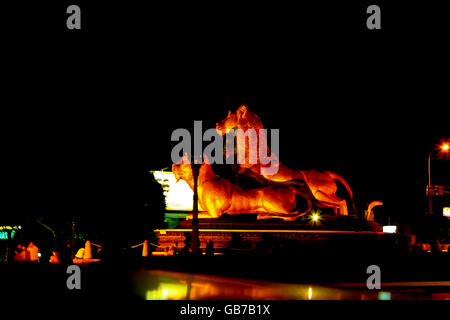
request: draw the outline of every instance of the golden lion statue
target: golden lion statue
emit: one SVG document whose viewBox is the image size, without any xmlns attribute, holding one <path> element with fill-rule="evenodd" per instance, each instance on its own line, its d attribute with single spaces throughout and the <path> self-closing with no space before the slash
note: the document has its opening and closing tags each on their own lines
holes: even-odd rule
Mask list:
<svg viewBox="0 0 450 320">
<path fill-rule="evenodd" d="M 260 162 L 259 155 L 259 149 L 257 149 L 256 164 L 252 164 L 249 160 L 251 152 L 256 150 L 249 150 L 249 143 L 244 143 L 244 145 L 238 143 L 237 148 L 242 148 L 237 151 L 245 155 L 245 162 L 239 165 L 239 173 L 242 174 L 250 173 L 249 176 L 257 174 L 271 181 L 278 182 L 286 182 L 294 180 L 304 180 L 310 189 L 319 207 L 328 208 L 333 208 L 335 212 L 344 215 L 348 215 L 347 204 L 345 200 L 336 196 L 337 186 L 334 180 L 340 181 L 345 187 L 352 201 L 353 208 L 356 212 L 353 200 L 353 194 L 351 189 L 345 180 L 335 173 L 328 171 L 321 172 L 314 170 L 307 171 L 293 170 L 281 164 L 276 157 L 278 156 L 272 153 L 271 154 L 272 159 L 276 158 L 276 163 L 278 170 L 275 174 L 267 175 L 261 173 L 261 167 L 266 166 Z M 261 121 L 257 115 L 249 110 L 245 105 L 241 105 L 234 114 L 230 110 L 226 118 L 216 125 L 216 129 L 219 134 L 224 135 L 228 133 L 232 129 L 241 129 L 245 132 L 249 129 L 253 129 L 257 131 L 264 129 Z M 267 148 L 267 154 L 270 154 L 266 138 L 264 132 L 262 135 L 256 134 L 258 148 Z M 231 150 L 227 150 L 225 146 L 225 153 L 227 157 L 230 155 Z"/>
<path fill-rule="evenodd" d="M 311 210 L 312 204 L 307 194 L 297 188 L 290 185 L 276 184 L 258 188 L 245 190 L 225 179 L 215 175 L 210 165 L 207 160 L 200 166 L 198 181 L 198 200 L 201 206 L 208 213 L 199 213 L 199 218 L 217 218 L 221 216 L 225 213 L 232 215 L 243 214 L 258 214 L 257 219 L 279 218 L 288 221 L 293 221 Z M 172 170 L 177 180 L 182 179 L 193 189 L 194 183 L 192 169 L 191 165 L 184 159 L 181 163 L 172 165 Z M 308 204 L 308 208 L 303 212 L 299 212 L 297 207 L 296 194 L 304 197 Z M 191 219 L 193 214 L 189 214 L 186 219 Z"/>
</svg>

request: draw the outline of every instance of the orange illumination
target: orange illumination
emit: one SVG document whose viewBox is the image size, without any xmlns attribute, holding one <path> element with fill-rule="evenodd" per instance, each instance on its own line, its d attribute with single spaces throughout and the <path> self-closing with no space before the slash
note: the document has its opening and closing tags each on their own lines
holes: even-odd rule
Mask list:
<svg viewBox="0 0 450 320">
<path fill-rule="evenodd" d="M 134 277 L 133 284 L 137 290 L 136 293 L 145 300 L 186 300 L 190 299 L 195 300 L 241 300 L 316 300 L 359 299 L 360 293 L 355 290 L 349 290 L 338 288 L 324 287 L 316 285 L 293 284 L 233 278 L 218 276 L 186 273 L 157 270 L 141 270 L 134 273 Z M 376 300 L 378 296 L 378 292 L 365 292 L 367 299 Z"/>
<path fill-rule="evenodd" d="M 377 206 L 382 206 L 384 202 L 375 200 L 376 201 L 372 201 L 368 206 L 366 217 L 367 220 L 370 220 L 372 216 L 372 220 L 373 220 L 373 216 L 372 213 L 373 213 L 372 209 Z"/>
<path fill-rule="evenodd" d="M 450 151 L 449 153 L 450 147 L 450 139 L 440 139 L 440 143 L 437 145 L 436 146 L 436 150 L 439 150 L 439 154 L 442 158 L 449 159 Z"/>
<path fill-rule="evenodd" d="M 245 232 L 249 232 L 253 233 L 258 232 L 264 233 L 265 232 L 274 233 L 272 232 L 281 233 L 311 233 L 332 234 L 380 234 L 380 235 L 384 234 L 383 232 L 371 231 L 351 231 L 329 230 L 305 230 L 273 229 L 257 229 L 259 230 L 251 229 L 199 229 L 200 232 L 240 232 L 238 233 Z M 184 229 L 157 229 L 153 230 L 162 234 L 167 234 L 167 232 L 189 232 L 193 230 L 189 228 Z"/>
<path fill-rule="evenodd" d="M 211 165 L 207 162 L 203 162 L 199 170 L 198 183 L 199 204 L 208 212 L 203 213 L 199 213 L 198 218 L 217 218 L 221 216 L 225 213 L 232 215 L 243 214 L 257 214 L 258 219 L 280 218 L 286 221 L 293 221 L 310 211 L 312 207 L 311 201 L 308 195 L 294 186 L 288 185 L 271 185 L 264 187 L 246 190 L 238 186 L 223 178 L 216 176 L 212 170 Z M 172 171 L 176 179 L 183 179 L 193 189 L 194 182 L 191 164 L 182 162 L 181 164 L 172 164 Z M 298 211 L 295 195 L 303 196 L 308 203 L 308 209 L 303 212 Z M 188 214 L 186 219 L 191 219 L 193 214 Z"/>
<path fill-rule="evenodd" d="M 248 143 L 237 145 L 240 153 L 246 155 L 244 163 L 238 165 L 242 172 L 247 171 L 257 175 L 261 175 L 266 179 L 276 182 L 285 182 L 295 180 L 302 180 L 307 184 L 310 193 L 309 196 L 317 201 L 320 207 L 329 208 L 333 208 L 336 213 L 342 215 L 348 215 L 347 202 L 343 199 L 336 196 L 337 186 L 335 180 L 337 180 L 344 185 L 353 203 L 353 197 L 352 190 L 344 179 L 335 173 L 328 171 L 321 172 L 314 170 L 303 171 L 290 169 L 278 162 L 278 170 L 276 174 L 270 175 L 262 175 L 261 168 L 265 166 L 260 161 L 258 156 L 254 157 L 259 161 L 255 164 L 249 160 L 251 151 Z M 260 118 L 246 106 L 242 105 L 233 113 L 229 112 L 226 118 L 216 124 L 216 130 L 221 135 L 225 135 L 232 129 L 240 129 L 245 130 L 252 129 L 258 131 L 264 128 Z M 265 135 L 261 136 L 257 135 L 257 145 L 261 148 L 266 148 L 270 152 Z M 277 156 L 271 152 L 271 157 L 278 161 Z"/>
<path fill-rule="evenodd" d="M 188 288 L 187 284 L 175 283 L 160 282 L 158 287 L 147 291 L 145 296 L 146 300 L 176 300 L 185 299 Z"/>
<path fill-rule="evenodd" d="M 247 190 L 240 187 L 223 178 L 215 176 L 207 159 L 201 166 L 198 178 L 198 199 L 200 206 L 207 212 L 198 214 L 198 218 L 217 218 L 226 213 L 231 215 L 238 214 L 257 214 L 258 219 L 280 218 L 286 221 L 293 221 L 312 210 L 312 199 L 316 200 L 318 206 L 322 208 L 333 208 L 336 214 L 348 215 L 347 202 L 336 196 L 337 186 L 335 180 L 341 182 L 346 188 L 350 198 L 354 198 L 352 192 L 346 181 L 336 174 L 328 171 L 320 172 L 315 170 L 305 171 L 292 170 L 280 164 L 276 155 L 270 152 L 265 134 L 261 134 L 263 127 L 262 123 L 258 116 L 243 105 L 239 107 L 235 113 L 229 112 L 227 117 L 216 125 L 217 132 L 222 135 L 235 128 L 245 131 L 251 129 L 261 133 L 256 136 L 258 140 L 256 144 L 260 150 L 264 148 L 278 167 L 277 173 L 270 175 L 263 174 L 265 164 L 259 160 L 260 151 L 256 156 L 252 153 L 259 151 L 249 147 L 250 142 L 237 145 L 238 153 L 245 155 L 245 161 L 239 164 L 239 173 L 245 172 L 250 176 L 260 176 L 256 179 L 264 178 L 276 182 L 290 182 L 281 184 L 271 185 L 255 189 Z M 188 160 L 183 158 L 183 162 L 172 165 L 173 178 L 177 181 L 183 179 L 192 190 L 194 185 L 193 172 Z M 305 212 L 300 212 L 294 195 L 301 195 L 309 205 Z M 190 195 L 185 202 L 192 202 Z M 188 214 L 186 218 L 191 219 L 193 214 Z M 318 221 L 320 217 L 315 217 L 313 221 Z M 257 159 L 255 163 L 248 159 Z M 296 183 L 291 180 L 303 180 Z M 166 194 L 170 194 L 170 187 L 169 187 Z M 170 183 L 168 177 L 166 183 Z M 181 199 L 177 195 L 176 200 Z M 225 150 L 226 154 L 230 150 Z"/>
</svg>

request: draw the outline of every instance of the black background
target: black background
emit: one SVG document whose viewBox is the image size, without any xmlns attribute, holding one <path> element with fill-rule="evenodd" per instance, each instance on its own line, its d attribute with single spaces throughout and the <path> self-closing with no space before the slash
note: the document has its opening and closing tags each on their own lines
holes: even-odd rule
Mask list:
<svg viewBox="0 0 450 320">
<path fill-rule="evenodd" d="M 193 129 L 193 120 L 203 120 L 203 128 L 209 128 L 243 103 L 259 115 L 265 127 L 280 129 L 280 159 L 287 166 L 298 169 L 326 169 L 338 173 L 348 181 L 361 208 L 369 201 L 382 200 L 389 215 L 406 218 L 422 215 L 425 209 L 426 157 L 442 137 L 448 136 L 448 51 L 446 44 L 448 33 L 444 8 L 438 3 L 401 1 L 394 4 L 376 0 L 382 11 L 382 30 L 367 30 L 365 9 L 373 2 L 341 3 L 320 1 L 296 5 L 285 3 L 167 3 L 147 4 L 126 2 L 50 1 L 43 3 L 19 3 L 2 8 L 2 91 L 3 191 L 2 212 L 12 220 L 33 210 L 42 210 L 61 215 L 77 212 L 102 213 L 117 219 L 138 202 L 139 178 L 143 169 L 159 169 L 170 166 L 171 134 L 175 128 Z M 65 10 L 69 4 L 79 4 L 82 12 L 82 30 L 67 30 Z M 448 170 L 448 162 L 435 160 L 432 165 L 434 183 L 445 183 L 444 175 Z"/>
<path fill-rule="evenodd" d="M 3 2 L 0 8 L 2 68 L 1 99 L 1 223 L 15 223 L 37 211 L 56 216 L 93 215 L 105 217 L 105 224 L 114 232 L 120 228 L 121 219 L 140 205 L 141 176 L 144 169 L 158 169 L 170 166 L 171 134 L 175 128 L 193 129 L 193 120 L 203 120 L 204 129 L 212 126 L 244 102 L 260 116 L 266 128 L 280 128 L 280 159 L 287 166 L 298 169 L 326 169 L 341 174 L 350 184 L 361 209 L 370 200 L 384 200 L 384 211 L 393 217 L 411 220 L 425 212 L 426 157 L 442 137 L 448 137 L 448 19 L 441 1 L 374 1 L 348 2 L 324 1 L 288 3 L 145 2 L 75 1 Z M 69 4 L 79 4 L 82 11 L 82 30 L 66 30 L 66 9 Z M 380 5 L 382 12 L 382 30 L 366 30 L 367 6 L 374 3 Z M 62 316 L 86 314 L 94 310 L 104 315 L 105 308 L 92 299 L 93 307 L 70 302 Z M 360 316 L 353 303 L 324 308 L 308 305 L 320 317 L 327 311 Z M 447 184 L 448 162 L 433 160 L 433 182 Z M 276 315 L 293 315 L 303 308 L 296 303 L 275 308 Z M 363 312 L 377 312 L 384 317 L 387 305 L 358 305 Z M 120 278 L 111 272 L 101 279 L 113 287 Z M 35 307 L 48 317 L 55 314 L 53 299 L 47 308 Z M 150 317 L 159 309 L 155 303 L 139 309 Z M 404 316 L 410 305 L 398 304 L 398 314 Z M 39 296 L 24 294 L 22 303 L 27 304 Z M 415 304 L 416 308 L 435 309 L 436 305 Z M 161 306 L 171 316 L 177 309 Z"/>
</svg>

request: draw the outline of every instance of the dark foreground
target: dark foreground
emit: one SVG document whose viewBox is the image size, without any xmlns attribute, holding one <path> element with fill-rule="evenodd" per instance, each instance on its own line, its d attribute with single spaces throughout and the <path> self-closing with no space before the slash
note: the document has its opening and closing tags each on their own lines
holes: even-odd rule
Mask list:
<svg viewBox="0 0 450 320">
<path fill-rule="evenodd" d="M 29 297 L 59 301 L 75 298 L 102 300 L 180 299 L 326 299 L 358 300 L 371 299 L 437 299 L 441 300 L 450 298 L 450 260 L 447 254 L 438 255 L 426 254 L 418 255 L 400 254 L 377 257 L 370 254 L 355 256 L 348 252 L 330 253 L 326 255 L 313 254 L 291 255 L 263 255 L 251 256 L 243 254 L 236 254 L 232 256 L 207 256 L 193 257 L 185 256 L 151 257 L 147 260 L 132 264 L 120 263 L 94 263 L 81 267 L 81 290 L 69 290 L 66 284 L 68 276 L 67 265 L 33 264 L 0 264 L 0 281 L 2 285 L 4 297 L 19 300 Z M 381 272 L 381 290 L 375 291 L 367 290 L 366 281 L 369 276 L 366 268 L 371 265 L 379 265 Z"/>
</svg>

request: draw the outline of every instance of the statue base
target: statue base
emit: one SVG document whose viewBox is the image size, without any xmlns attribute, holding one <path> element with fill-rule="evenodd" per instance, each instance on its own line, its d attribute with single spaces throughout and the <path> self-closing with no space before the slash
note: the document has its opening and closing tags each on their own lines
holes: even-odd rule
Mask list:
<svg viewBox="0 0 450 320">
<path fill-rule="evenodd" d="M 199 228 L 200 247 L 202 251 L 206 250 L 208 242 L 212 241 L 215 254 L 225 254 L 233 251 L 252 254 L 258 252 L 273 251 L 274 247 L 279 248 L 288 247 L 303 248 L 320 244 L 322 248 L 345 247 L 349 248 L 353 245 L 382 245 L 388 243 L 395 243 L 399 236 L 398 234 L 385 233 L 381 232 L 381 226 L 374 222 L 346 216 L 339 216 L 323 217 L 320 222 L 312 222 L 308 219 L 300 219 L 294 222 L 284 222 L 276 219 L 268 220 L 256 220 L 252 214 L 248 217 L 242 216 L 237 219 L 227 217 L 218 219 L 199 219 Z M 178 248 L 180 252 L 185 245 L 186 235 L 192 233 L 192 220 L 181 221 L 179 228 L 173 229 L 161 229 L 155 230 L 159 239 L 159 248 L 155 251 L 155 255 L 172 255 L 172 248 Z"/>
</svg>

